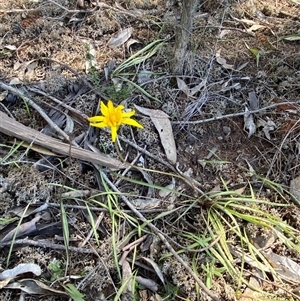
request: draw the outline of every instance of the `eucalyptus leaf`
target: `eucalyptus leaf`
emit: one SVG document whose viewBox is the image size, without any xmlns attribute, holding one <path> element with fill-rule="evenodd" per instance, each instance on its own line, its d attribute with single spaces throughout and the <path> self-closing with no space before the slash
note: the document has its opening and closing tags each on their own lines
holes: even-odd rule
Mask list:
<svg viewBox="0 0 300 301">
<path fill-rule="evenodd" d="M 115 37 L 113 37 L 109 40 L 108 45 L 109 47 L 113 48 L 117 48 L 117 47 L 122 45 L 130 38 L 133 31 L 133 28 L 131 27 L 129 27 L 125 29 L 120 31 L 118 35 Z"/>
<path fill-rule="evenodd" d="M 161 142 L 164 148 L 167 157 L 170 162 L 174 164 L 177 162 L 177 154 L 175 142 L 172 128 L 171 123 L 167 114 L 160 110 L 156 110 L 145 108 L 135 105 L 136 109 L 143 114 L 144 114 L 150 117 L 153 123 L 159 134 Z"/>
</svg>

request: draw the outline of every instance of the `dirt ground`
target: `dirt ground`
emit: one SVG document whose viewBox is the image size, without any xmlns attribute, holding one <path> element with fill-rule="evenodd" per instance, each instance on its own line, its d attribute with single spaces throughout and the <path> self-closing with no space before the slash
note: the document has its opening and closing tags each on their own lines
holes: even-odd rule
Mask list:
<svg viewBox="0 0 300 301">
<path fill-rule="evenodd" d="M 123 171 L 104 169 L 108 178 L 123 193 L 139 202 L 139 196 L 159 201 L 158 205 L 151 201 L 148 207 L 136 205 L 142 214 L 163 232 L 176 252 L 189 243 L 183 232 L 195 233 L 206 226 L 201 219 L 206 207 L 200 202 L 190 210 L 189 205 L 201 198 L 201 193 L 224 188 L 237 189 L 251 184 L 257 196 L 272 201 L 280 199 L 280 195 L 275 194 L 253 176 L 255 173 L 289 191 L 290 182 L 300 176 L 300 117 L 300 4 L 298 0 L 201 1 L 194 19 L 194 27 L 184 74 L 174 75 L 171 69 L 176 28 L 180 18 L 181 1 L 140 0 L 108 1 L 30 0 L 0 1 L 0 81 L 22 92 L 35 103 L 74 141 L 82 148 L 103 153 L 117 160 L 121 160 L 108 131 L 90 128 L 84 116 L 92 116 L 97 113 L 99 101 L 111 99 L 116 103 L 132 109 L 136 105 L 147 108 L 161 110 L 170 116 L 177 152 L 177 163 L 170 168 L 158 133 L 150 118 L 138 112 L 135 117 L 144 126 L 143 130 L 125 127 L 119 130 L 120 151 L 128 163 L 143 154 L 135 164 L 160 172 L 141 172 L 137 169 L 130 170 L 120 178 Z M 113 211 L 104 194 L 105 188 L 101 175 L 90 161 L 49 153 L 49 149 L 19 144 L 20 140 L 1 131 L 0 136 L 0 218 L 0 259 L 2 271 L 22 263 L 35 263 L 41 267 L 41 276 L 30 272 L 17 276 L 18 280 L 33 279 L 61 291 L 64 285 L 72 282 L 84 296 L 84 300 L 116 300 L 117 293 L 124 282 L 119 276 L 120 269 L 116 263 L 124 254 L 124 247 L 145 235 L 142 245 L 132 251 L 127 258 L 135 275 L 153 281 L 158 288 L 151 290 L 148 284 L 139 283 L 135 300 L 212 300 L 204 293 L 199 293 L 196 281 L 174 257 L 168 255 L 170 250 L 131 211 L 121 198 L 112 197 L 111 203 L 120 211 Z M 0 91 L 0 111 L 27 127 L 66 142 L 62 136 L 54 132 L 38 111 L 27 105 L 27 101 L 2 87 Z M 125 70 L 123 76 L 140 86 L 159 101 L 153 100 L 133 86 L 124 81 L 120 90 L 116 90 L 110 75 L 104 75 L 111 65 L 118 66 L 128 58 L 156 40 L 165 41 L 159 50 L 147 60 Z M 221 277 L 214 277 L 211 291 L 221 300 L 238 300 L 245 289 L 223 273 Z M 27 238 L 29 242 L 21 242 L 10 251 L 11 239 L 3 239 L 17 225 L 21 215 L 23 223 L 39 218 L 25 234 L 18 236 L 19 240 Z M 294 228 L 299 226 L 299 207 L 283 191 L 291 206 L 274 212 Z M 172 183 L 174 174 L 187 176 L 199 184 L 197 191 L 177 177 L 171 189 L 176 188 L 182 195 L 164 196 L 159 189 L 151 190 L 151 184 L 164 187 Z M 41 294 L 34 294 L 37 285 L 31 283 L 24 300 L 68 300 L 68 296 L 46 289 Z M 201 264 L 205 263 L 205 253 L 183 253 L 179 256 L 191 266 L 194 262 L 199 277 L 205 279 Z M 21 300 L 20 289 L 9 288 L 2 283 L 0 292 L 1 300 Z M 61 202 L 66 213 L 70 234 L 68 259 L 64 245 Z M 130 39 L 116 47 L 110 47 L 110 42 L 126 28 L 132 28 Z M 286 290 L 278 290 L 277 295 L 282 300 L 297 300 L 297 294 L 291 297 L 287 292 L 298 286 L 294 283 L 285 284 Z M 278 252 L 299 262 L 299 253 L 286 252 L 278 247 Z M 133 295 L 127 292 L 122 294 L 119 300 L 134 300 Z M 97 221 L 98 244 L 91 225 Z M 269 292 L 277 291 L 270 283 L 263 288 Z M 244 117 L 245 108 L 256 113 Z M 58 103 L 72 106 L 74 112 Z M 140 185 L 141 181 L 149 183 L 149 187 Z M 34 211 L 46 204 L 47 208 Z M 161 281 L 160 272 L 165 282 Z"/>
</svg>

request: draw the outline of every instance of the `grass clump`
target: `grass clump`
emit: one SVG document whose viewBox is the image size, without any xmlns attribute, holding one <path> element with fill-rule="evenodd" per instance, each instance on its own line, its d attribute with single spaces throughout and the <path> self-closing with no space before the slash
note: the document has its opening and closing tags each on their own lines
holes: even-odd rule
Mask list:
<svg viewBox="0 0 300 301">
<path fill-rule="evenodd" d="M 289 224 L 280 217 L 278 212 L 288 209 L 292 206 L 283 199 L 284 203 L 272 202 L 266 199 L 256 197 L 251 185 L 249 184 L 248 193 L 232 190 L 223 183 L 224 190 L 210 193 L 198 199 L 192 200 L 192 205 L 188 205 L 188 210 L 184 210 L 176 222 L 187 220 L 193 220 L 193 224 L 189 223 L 185 230 L 177 229 L 173 236 L 179 241 L 184 241 L 186 245 L 177 250 L 178 254 L 189 256 L 194 273 L 204 275 L 207 288 L 214 290 L 219 279 L 230 279 L 231 284 L 235 289 L 236 297 L 245 285 L 267 297 L 270 291 L 264 292 L 263 288 L 253 288 L 249 281 L 249 275 L 256 273 L 276 287 L 283 285 L 286 278 L 280 268 L 280 263 L 273 265 L 268 254 L 273 254 L 278 251 L 272 247 L 277 246 L 284 251 L 284 255 L 278 254 L 283 259 L 288 254 L 300 253 L 299 243 L 300 231 Z M 169 253 L 161 257 L 162 261 L 173 256 Z M 290 269 L 286 265 L 284 269 Z"/>
</svg>

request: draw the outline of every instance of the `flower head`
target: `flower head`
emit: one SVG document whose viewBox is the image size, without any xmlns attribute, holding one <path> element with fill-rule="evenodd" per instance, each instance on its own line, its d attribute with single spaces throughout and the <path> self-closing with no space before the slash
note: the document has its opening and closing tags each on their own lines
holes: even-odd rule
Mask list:
<svg viewBox="0 0 300 301">
<path fill-rule="evenodd" d="M 108 127 L 111 129 L 112 141 L 115 142 L 117 135 L 117 131 L 120 125 L 125 124 L 133 126 L 140 128 L 143 128 L 143 126 L 135 120 L 130 118 L 135 114 L 135 110 L 128 112 L 123 112 L 124 108 L 124 105 L 119 105 L 115 108 L 111 100 L 109 100 L 107 106 L 101 101 L 100 110 L 103 116 L 97 116 L 89 117 L 88 120 L 90 122 L 90 126 L 99 127 L 99 128 Z"/>
</svg>

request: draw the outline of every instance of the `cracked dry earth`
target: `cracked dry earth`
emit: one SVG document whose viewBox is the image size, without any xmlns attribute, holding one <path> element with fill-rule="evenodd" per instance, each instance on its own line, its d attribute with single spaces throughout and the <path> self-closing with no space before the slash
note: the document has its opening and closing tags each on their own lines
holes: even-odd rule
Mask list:
<svg viewBox="0 0 300 301">
<path fill-rule="evenodd" d="M 33 1 L 0 1 L 0 80 L 20 91 L 35 103 L 74 141 L 83 149 L 102 153 L 111 158 L 121 160 L 107 131 L 90 128 L 85 117 L 95 115 L 100 101 L 110 99 L 129 108 L 135 105 L 163 111 L 170 116 L 177 152 L 177 164 L 170 169 L 159 135 L 149 117 L 137 112 L 136 119 L 144 125 L 144 130 L 124 127 L 119 130 L 121 154 L 127 161 L 161 173 L 132 168 L 127 171 L 102 168 L 105 174 L 148 220 L 152 220 L 177 251 L 191 242 L 180 233 L 185 232 L 194 233 L 205 228 L 202 218 L 206 207 L 201 200 L 201 193 L 224 188 L 239 189 L 250 183 L 259 197 L 280 202 L 280 197 L 252 175 L 257 174 L 288 189 L 292 180 L 298 190 L 300 144 L 299 140 L 300 44 L 300 5 L 296 0 L 268 1 L 201 1 L 194 19 L 190 56 L 194 63 L 187 62 L 184 74 L 175 76 L 171 71 L 176 25 L 180 17 L 181 1 L 138 0 L 128 1 Z M 122 284 L 116 259 L 121 260 L 126 246 L 140 238 L 137 228 L 142 224 L 118 195 L 113 197 L 109 204 L 119 209 L 118 214 L 113 214 L 106 198 L 104 181 L 97 167 L 90 162 L 56 154 L 41 146 L 29 145 L 0 132 L 0 184 L 1 244 L 0 255 L 1 269 L 13 268 L 23 263 L 36 263 L 42 270 L 38 276 L 30 271 L 15 277 L 19 280 L 30 279 L 25 285 L 30 289 L 24 296 L 25 300 L 68 300 L 68 296 L 61 293 L 63 284 L 72 283 L 85 295 L 84 300 L 114 300 Z M 136 300 L 210 300 L 204 292 L 199 293 L 196 281 L 174 257 L 168 255 L 170 250 L 146 227 L 144 240 L 126 258 L 138 276 L 154 282 L 153 286 L 143 283 L 139 284 Z M 67 142 L 52 129 L 36 110 L 26 105 L 26 101 L 2 87 L 0 91 L 0 110 L 21 124 L 51 137 Z M 164 44 L 150 59 L 127 70 L 127 77 L 160 101 L 154 101 L 124 81 L 120 90 L 116 91 L 111 77 L 105 78 L 104 70 L 113 62 L 116 67 L 139 50 L 158 39 L 166 40 Z M 220 300 L 238 300 L 237 284 L 224 273 L 221 277 L 215 278 L 211 289 Z M 296 228 L 299 224 L 299 207 L 286 195 L 292 207 L 274 212 Z M 196 261 L 199 278 L 206 279 L 201 265 L 208 260 L 203 252 L 196 253 L 182 252 L 180 257 L 190 265 Z M 69 260 L 65 251 L 60 203 L 63 199 L 70 233 Z M 117 36 L 121 29 L 133 28 L 130 42 L 114 48 L 108 46 L 110 39 Z M 10 252 L 11 238 L 6 235 L 17 226 L 21 216 L 22 223 L 31 223 L 25 233 L 16 238 L 20 241 Z M 20 290 L 3 286 L 0 292 L 0 300 L 21 300 Z M 254 116 L 256 128 L 250 136 L 251 128 L 242 114 L 246 108 L 257 111 Z M 180 194 L 165 194 L 159 189 L 153 189 L 152 185 L 174 189 Z M 298 259 L 299 255 L 278 246 L 278 253 Z M 37 281 L 43 282 L 48 288 L 36 295 Z M 196 190 L 188 181 L 181 180 L 182 175 L 193 179 L 198 186 Z M 121 295 L 120 300 L 134 300 L 131 292 Z M 278 289 L 278 297 L 288 301 L 288 294 Z M 93 223 L 97 223 L 98 244 L 93 231 Z M 144 82 L 139 82 L 139 75 L 149 74 Z M 273 286 L 268 284 L 265 291 L 272 292 Z M 178 78 L 184 82 L 186 89 L 179 83 Z M 199 198 L 199 204 L 189 206 Z M 164 286 L 159 273 L 165 278 Z"/>
</svg>

